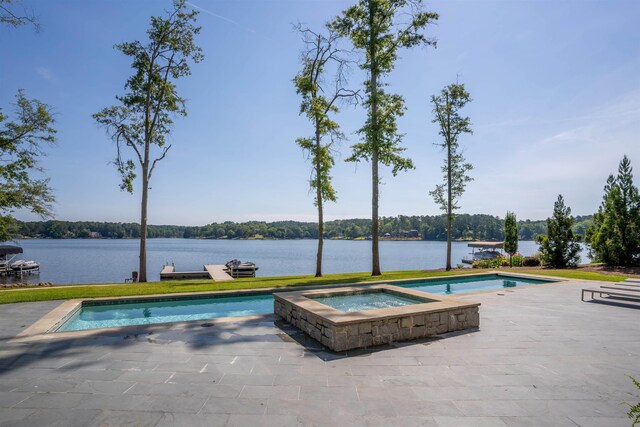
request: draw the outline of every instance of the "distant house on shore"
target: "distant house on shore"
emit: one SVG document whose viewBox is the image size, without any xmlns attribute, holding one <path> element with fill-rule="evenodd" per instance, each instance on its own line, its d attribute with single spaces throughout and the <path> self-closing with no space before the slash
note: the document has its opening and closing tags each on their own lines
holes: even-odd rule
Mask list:
<svg viewBox="0 0 640 427">
<path fill-rule="evenodd" d="M 101 233 L 93 231 L 89 233 L 89 237 L 92 238 L 97 239 L 102 238 L 102 237 Z"/>
<path fill-rule="evenodd" d="M 411 230 L 405 231 L 407 230 L 401 230 L 400 233 L 400 237 L 405 238 L 417 238 L 419 237 L 419 233 L 418 230 Z"/>
</svg>

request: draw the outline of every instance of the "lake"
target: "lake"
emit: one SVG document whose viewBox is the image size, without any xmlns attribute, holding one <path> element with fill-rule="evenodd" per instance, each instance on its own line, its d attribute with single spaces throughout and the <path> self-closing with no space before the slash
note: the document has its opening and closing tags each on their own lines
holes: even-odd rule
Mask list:
<svg viewBox="0 0 640 427">
<path fill-rule="evenodd" d="M 147 244 L 148 280 L 157 281 L 163 264 L 174 262 L 177 271 L 203 270 L 203 264 L 223 264 L 234 258 L 255 262 L 259 268 L 257 277 L 314 274 L 317 240 L 206 240 L 184 239 L 149 239 Z M 123 282 L 137 267 L 139 244 L 138 240 L 48 239 L 25 239 L 18 242 L 25 251 L 15 259 L 37 260 L 41 269 L 39 276 L 25 276 L 22 281 L 63 283 L 86 283 Z M 447 242 L 425 241 L 380 241 L 381 267 L 383 271 L 429 269 L 444 268 Z M 371 241 L 360 241 L 326 240 L 324 247 L 323 273 L 364 272 L 371 270 Z M 466 242 L 454 242 L 452 246 L 452 265 L 457 265 L 470 251 Z M 523 255 L 531 255 L 537 252 L 538 245 L 532 241 L 521 241 L 518 248 Z M 583 263 L 588 260 L 582 251 Z"/>
</svg>

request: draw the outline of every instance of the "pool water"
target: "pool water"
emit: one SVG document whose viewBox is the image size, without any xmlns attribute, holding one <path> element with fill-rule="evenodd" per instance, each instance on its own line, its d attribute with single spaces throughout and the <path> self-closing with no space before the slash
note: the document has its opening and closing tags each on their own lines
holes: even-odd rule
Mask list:
<svg viewBox="0 0 640 427">
<path fill-rule="evenodd" d="M 488 275 L 481 277 L 465 277 L 447 278 L 424 281 L 403 282 L 400 286 L 430 293 L 448 295 L 494 289 L 509 288 L 520 286 L 545 283 L 549 283 L 551 281 L 516 277 L 511 277 L 495 275 Z M 392 282 L 391 284 L 397 284 Z"/>
<path fill-rule="evenodd" d="M 60 327 L 57 331 L 69 331 L 116 327 L 219 318 L 224 317 L 233 317 L 273 313 L 273 298 L 271 294 L 237 297 L 213 297 L 191 298 L 168 297 L 164 301 L 138 302 L 83 306 L 81 310 Z M 433 280 L 390 282 L 390 284 L 436 294 L 454 294 L 493 289 L 499 289 L 546 283 L 551 281 L 493 275 L 482 276 L 447 278 Z M 413 300 L 399 301 L 404 298 L 386 293 L 378 293 L 383 295 L 373 302 L 364 300 L 346 303 L 333 296 L 333 303 L 342 307 L 331 306 L 344 311 L 351 311 L 398 306 L 388 304 L 398 304 L 402 305 L 419 303 Z M 368 293 L 366 299 L 370 300 L 372 293 Z M 385 294 L 394 298 L 384 298 Z"/>
<path fill-rule="evenodd" d="M 311 299 L 341 311 L 346 312 L 396 307 L 424 303 L 421 301 L 396 295 L 386 292 L 371 292 L 367 293 L 346 295 L 338 295 L 322 297 L 315 297 Z"/>
<path fill-rule="evenodd" d="M 238 297 L 227 297 L 192 299 L 175 299 L 170 301 L 83 306 L 80 312 L 58 330 L 61 331 L 86 330 L 88 329 L 116 327 L 172 322 L 209 319 L 225 317 L 234 317 L 268 313 L 273 312 L 273 297 L 268 294 Z"/>
</svg>

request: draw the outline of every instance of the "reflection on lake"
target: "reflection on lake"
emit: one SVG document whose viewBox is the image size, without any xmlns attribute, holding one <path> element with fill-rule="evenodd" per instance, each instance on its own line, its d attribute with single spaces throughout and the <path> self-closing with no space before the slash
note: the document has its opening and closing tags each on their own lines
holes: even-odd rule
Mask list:
<svg viewBox="0 0 640 427">
<path fill-rule="evenodd" d="M 315 259 L 317 244 L 316 240 L 205 240 L 183 239 L 148 239 L 148 280 L 158 280 L 162 264 L 174 262 L 177 271 L 202 270 L 204 264 L 223 264 L 234 258 L 255 262 L 259 269 L 257 277 L 311 274 L 315 273 Z M 30 239 L 19 241 L 25 252 L 18 258 L 38 261 L 40 265 L 40 276 L 25 276 L 25 281 L 37 282 L 70 283 L 123 282 L 125 278 L 131 277 L 131 272 L 137 270 L 138 240 Z M 447 242 L 424 241 L 380 241 L 381 267 L 384 271 L 444 268 Z M 371 241 L 349 241 L 325 240 L 323 273 L 364 272 L 371 269 Z M 466 242 L 454 242 L 452 246 L 452 262 L 455 267 L 470 251 Z M 537 252 L 537 243 L 523 240 L 518 246 L 522 255 L 531 255 Z M 582 262 L 588 261 L 583 250 Z"/>
</svg>

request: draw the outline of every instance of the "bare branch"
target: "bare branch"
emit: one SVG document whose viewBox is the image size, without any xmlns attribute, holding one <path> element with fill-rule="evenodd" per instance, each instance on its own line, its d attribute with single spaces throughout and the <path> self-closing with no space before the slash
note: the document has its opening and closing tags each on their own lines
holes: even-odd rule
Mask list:
<svg viewBox="0 0 640 427">
<path fill-rule="evenodd" d="M 28 13 L 27 8 L 23 9 L 24 16 L 19 15 L 14 12 L 5 6 L 0 3 L 0 23 L 6 23 L 11 26 L 15 28 L 29 23 L 33 25 L 36 32 L 39 32 L 41 28 L 37 18 L 33 13 L 34 12 Z"/>
<path fill-rule="evenodd" d="M 164 147 L 161 156 L 155 159 L 152 163 L 151 167 L 149 171 L 148 178 L 150 180 L 157 162 L 163 160 L 170 149 L 172 145 L 167 145 L 169 146 Z"/>
<path fill-rule="evenodd" d="M 120 145 L 119 138 L 122 137 L 125 141 L 127 146 L 129 146 L 133 149 L 137 156 L 141 166 L 143 166 L 144 162 L 140 151 L 135 142 L 130 139 L 126 132 L 126 128 L 122 124 L 118 130 L 116 136 L 116 143 L 118 150 L 118 157 L 120 157 L 119 148 L 119 143 Z"/>
</svg>

